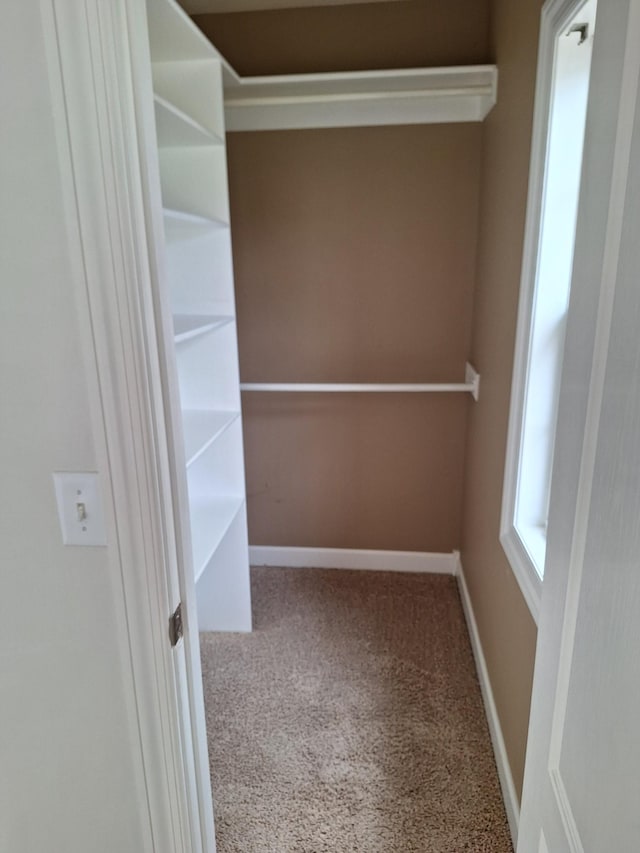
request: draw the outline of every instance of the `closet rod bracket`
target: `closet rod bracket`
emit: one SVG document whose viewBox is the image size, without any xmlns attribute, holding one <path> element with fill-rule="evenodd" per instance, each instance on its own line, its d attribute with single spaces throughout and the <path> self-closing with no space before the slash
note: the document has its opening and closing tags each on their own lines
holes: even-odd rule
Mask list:
<svg viewBox="0 0 640 853">
<path fill-rule="evenodd" d="M 465 384 L 471 386 L 469 390 L 476 402 L 478 401 L 479 397 L 480 375 L 468 361 L 465 366 Z"/>
</svg>

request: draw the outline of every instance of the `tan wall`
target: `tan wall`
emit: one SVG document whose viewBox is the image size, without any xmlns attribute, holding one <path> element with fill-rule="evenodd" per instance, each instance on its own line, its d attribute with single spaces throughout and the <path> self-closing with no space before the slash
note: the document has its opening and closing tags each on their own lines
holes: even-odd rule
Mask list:
<svg viewBox="0 0 640 853">
<path fill-rule="evenodd" d="M 197 22 L 242 74 L 497 62 L 500 74 L 498 104 L 481 128 L 468 126 L 231 135 L 229 142 L 242 371 L 244 379 L 410 378 L 449 378 L 466 356 L 473 259 L 478 159 L 482 148 L 479 235 L 471 359 L 482 373 L 482 395 L 477 406 L 459 398 L 389 399 L 244 397 L 251 538 L 255 543 L 443 550 L 459 546 L 462 450 L 465 413 L 470 412 L 464 492 L 463 558 L 516 786 L 521 791 L 536 631 L 498 539 L 500 509 L 527 186 L 540 0 L 493 0 L 491 22 L 485 3 L 411 1 L 398 3 L 197 17 Z"/>
<path fill-rule="evenodd" d="M 468 124 L 402 128 L 375 128 L 232 134 L 228 138 L 230 185 L 242 380 L 251 381 L 461 381 L 469 348 L 477 223 L 481 126 Z M 244 406 L 250 540 L 257 544 L 448 551 L 459 546 L 467 398 L 460 396 L 284 396 L 244 394 Z"/>
<path fill-rule="evenodd" d="M 493 4 L 492 41 L 500 76 L 498 102 L 484 124 L 484 136 L 477 283 L 474 312 L 472 359 L 482 376 L 482 392 L 478 405 L 472 408 L 469 419 L 464 506 L 462 560 L 478 624 L 515 784 L 520 794 L 523 773 L 536 637 L 536 629 L 498 538 L 525 215 L 540 8 L 541 0 L 495 0 Z"/>
<path fill-rule="evenodd" d="M 461 380 L 469 348 L 477 224 L 481 126 L 444 126 L 230 134 L 228 140 L 231 202 L 242 379 L 247 380 L 423 380 Z M 267 396 L 243 395 L 250 540 L 257 544 L 448 551 L 459 546 L 467 400 L 461 397 Z M 487 56 L 488 4 L 471 0 L 410 0 L 406 2 L 199 16 L 194 19 L 241 73 L 258 74 L 485 62 Z"/>
<path fill-rule="evenodd" d="M 472 64 L 486 62 L 488 22 L 488 3 L 483 0 L 407 0 L 403 2 L 362 4 L 316 8 L 296 8 L 276 11 L 193 16 L 195 21 L 240 74 L 273 74 L 402 67 Z"/>
<path fill-rule="evenodd" d="M 242 74 L 497 62 L 500 72 L 498 103 L 481 128 L 459 126 L 230 136 L 231 192 L 237 272 L 242 372 L 244 379 L 410 378 L 449 378 L 466 355 L 476 198 L 480 149 L 481 193 L 471 359 L 482 373 L 482 394 L 477 406 L 459 398 L 391 399 L 245 398 L 251 538 L 258 543 L 445 550 L 460 544 L 461 428 L 469 411 L 462 533 L 463 559 L 516 787 L 521 790 L 536 635 L 535 627 L 498 540 L 500 510 L 527 187 L 540 0 L 492 0 L 490 17 L 485 2 L 412 0 L 397 3 L 196 17 L 197 22 Z M 399 157 L 384 156 L 385 149 L 403 152 Z"/>
</svg>

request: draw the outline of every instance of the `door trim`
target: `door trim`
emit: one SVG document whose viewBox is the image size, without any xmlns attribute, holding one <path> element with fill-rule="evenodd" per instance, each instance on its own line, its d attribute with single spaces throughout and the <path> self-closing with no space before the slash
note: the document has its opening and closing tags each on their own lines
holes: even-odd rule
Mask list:
<svg viewBox="0 0 640 853">
<path fill-rule="evenodd" d="M 593 479 L 611 327 L 611 313 L 617 285 L 618 258 L 623 228 L 630 154 L 640 81 L 640 0 L 627 0 L 618 4 L 601 4 L 598 13 L 599 22 L 595 45 L 583 168 L 589 176 L 588 192 L 580 202 L 573 276 L 581 286 L 572 290 L 565 362 L 562 379 L 557 451 L 553 469 L 548 558 L 542 597 L 523 792 L 518 852 L 538 851 L 543 827 L 550 847 L 580 851 L 583 845 L 559 769 L 560 739 L 566 712 L 566 694 L 574 648 L 576 612 L 592 495 Z"/>
<path fill-rule="evenodd" d="M 101 474 L 105 484 L 105 502 L 114 566 L 125 617 L 114 641 L 130 682 L 126 687 L 133 723 L 138 732 L 143 779 L 137 780 L 142 819 L 148 826 L 148 850 L 154 853 L 210 853 L 215 850 L 210 792 L 208 815 L 202 811 L 207 795 L 195 770 L 203 745 L 193 735 L 193 711 L 179 702 L 180 681 L 187 677 L 168 638 L 168 619 L 180 597 L 176 533 L 158 337 L 155 322 L 145 203 L 138 152 L 139 131 L 133 94 L 131 58 L 146 38 L 146 18 L 143 0 L 86 0 L 70 3 L 65 0 L 40 0 L 63 191 L 62 200 L 84 347 L 86 376 L 91 398 L 91 415 Z"/>
<path fill-rule="evenodd" d="M 560 767 L 562 740 L 565 723 L 578 616 L 579 599 L 587 538 L 593 482 L 600 426 L 600 414 L 603 400 L 618 270 L 618 262 L 623 230 L 625 203 L 635 120 L 637 95 L 640 84 L 640 2 L 632 3 L 629 10 L 612 174 L 599 301 L 581 462 L 564 613 L 549 749 L 549 772 L 559 812 L 566 835 L 575 853 L 583 850 L 580 834 L 564 784 Z"/>
</svg>

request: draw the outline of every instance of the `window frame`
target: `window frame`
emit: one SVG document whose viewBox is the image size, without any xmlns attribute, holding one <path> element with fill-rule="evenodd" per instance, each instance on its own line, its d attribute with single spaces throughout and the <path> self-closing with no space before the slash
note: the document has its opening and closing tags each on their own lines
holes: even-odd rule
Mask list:
<svg viewBox="0 0 640 853">
<path fill-rule="evenodd" d="M 516 526 L 516 517 L 518 506 L 518 487 L 522 455 L 528 378 L 533 332 L 533 323 L 544 197 L 548 147 L 553 102 L 556 40 L 588 0 L 547 0 L 542 8 L 535 94 L 528 191 L 513 370 L 500 525 L 500 541 L 534 620 L 537 625 L 542 591 L 542 580 Z"/>
</svg>

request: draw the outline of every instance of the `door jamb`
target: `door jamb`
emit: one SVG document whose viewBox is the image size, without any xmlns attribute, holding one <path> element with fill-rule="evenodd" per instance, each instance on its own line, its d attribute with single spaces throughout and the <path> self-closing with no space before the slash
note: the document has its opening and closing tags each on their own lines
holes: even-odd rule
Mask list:
<svg viewBox="0 0 640 853">
<path fill-rule="evenodd" d="M 140 131 L 134 98 L 135 81 L 131 61 L 146 34 L 146 15 L 143 0 L 84 0 L 83 4 L 61 0 L 40 0 L 62 184 L 62 207 L 67 230 L 90 396 L 92 425 L 102 478 L 112 558 L 124 615 L 120 631 L 114 639 L 126 673 L 130 711 L 138 734 L 143 778 L 138 781 L 141 810 L 148 825 L 148 849 L 158 853 L 212 853 L 215 849 L 210 791 L 197 769 L 203 746 L 193 732 L 203 720 L 203 709 L 193 716 L 194 693 L 189 684 L 189 708 L 179 701 L 181 672 L 168 638 L 168 618 L 181 597 L 168 435 L 165 424 L 162 373 L 154 308 L 149 239 L 138 147 Z"/>
</svg>

